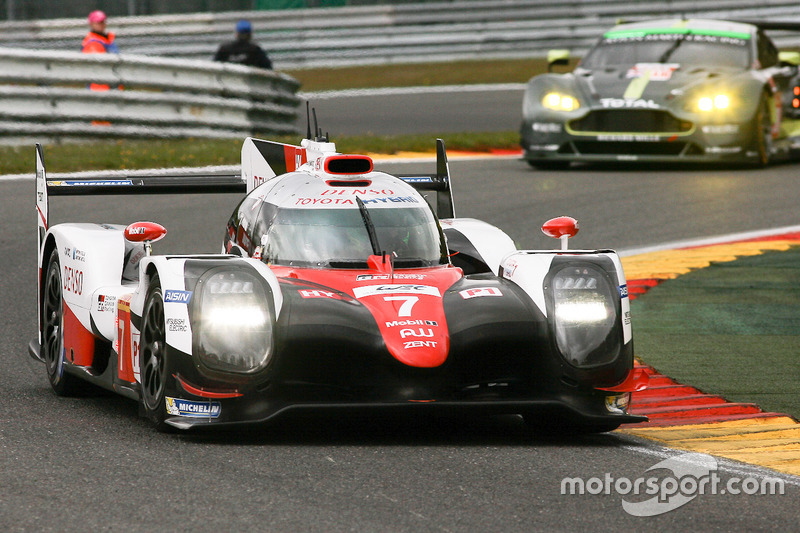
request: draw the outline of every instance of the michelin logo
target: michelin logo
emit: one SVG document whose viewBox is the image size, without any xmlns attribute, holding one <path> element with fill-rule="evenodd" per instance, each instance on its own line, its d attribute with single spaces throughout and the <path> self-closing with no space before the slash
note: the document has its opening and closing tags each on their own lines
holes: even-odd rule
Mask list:
<svg viewBox="0 0 800 533">
<path fill-rule="evenodd" d="M 167 414 L 175 416 L 180 416 L 194 418 L 218 418 L 221 412 L 221 404 L 218 402 L 202 402 L 190 401 L 169 397 L 165 397 Z"/>
</svg>

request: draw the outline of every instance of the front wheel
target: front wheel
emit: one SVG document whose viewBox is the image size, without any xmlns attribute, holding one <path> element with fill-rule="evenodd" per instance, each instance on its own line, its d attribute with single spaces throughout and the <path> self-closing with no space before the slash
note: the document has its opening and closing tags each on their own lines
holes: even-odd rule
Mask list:
<svg viewBox="0 0 800 533">
<path fill-rule="evenodd" d="M 53 390 L 58 396 L 75 396 L 84 392 L 88 384 L 77 377 L 66 372 L 64 365 L 65 352 L 64 343 L 64 305 L 62 289 L 62 282 L 58 249 L 53 249 L 48 261 L 43 285 L 42 304 L 41 339 L 42 339 L 41 353 L 46 365 L 48 379 Z"/>
<path fill-rule="evenodd" d="M 153 423 L 158 431 L 167 431 L 170 427 L 165 423 L 166 413 L 166 387 L 168 375 L 166 348 L 166 334 L 163 296 L 157 274 L 152 280 L 147 294 L 142 321 L 142 328 L 140 342 L 140 356 L 141 398 L 145 414 Z"/>
</svg>

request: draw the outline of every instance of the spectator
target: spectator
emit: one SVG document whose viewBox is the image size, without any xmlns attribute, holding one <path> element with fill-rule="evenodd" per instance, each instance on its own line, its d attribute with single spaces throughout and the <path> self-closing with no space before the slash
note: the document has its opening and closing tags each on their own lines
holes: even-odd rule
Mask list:
<svg viewBox="0 0 800 533">
<path fill-rule="evenodd" d="M 251 41 L 252 31 L 252 27 L 250 22 L 246 20 L 240 20 L 236 26 L 236 30 L 237 36 L 236 40 L 221 45 L 214 56 L 214 61 L 228 62 L 267 69 L 271 69 L 272 65 L 271 61 L 261 47 Z"/>
<path fill-rule="evenodd" d="M 103 11 L 97 10 L 90 13 L 88 17 L 89 31 L 82 41 L 82 53 L 119 53 L 119 49 L 114 42 L 115 37 L 114 33 L 106 32 L 106 15 Z M 89 87 L 91 90 L 100 91 L 110 90 L 108 85 L 92 83 Z"/>
</svg>

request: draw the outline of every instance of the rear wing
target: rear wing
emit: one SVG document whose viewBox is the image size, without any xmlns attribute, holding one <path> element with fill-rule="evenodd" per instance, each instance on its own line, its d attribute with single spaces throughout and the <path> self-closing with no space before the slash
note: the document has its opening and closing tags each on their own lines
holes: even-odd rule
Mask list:
<svg viewBox="0 0 800 533">
<path fill-rule="evenodd" d="M 443 139 L 437 139 L 436 174 L 396 175 L 401 179 L 412 186 L 423 195 L 436 214 L 439 219 L 455 218 L 454 206 L 450 181 L 449 164 L 447 160 L 445 145 Z"/>
<path fill-rule="evenodd" d="M 101 171 L 89 177 L 62 179 L 51 179 L 47 177 L 42 146 L 37 142 L 36 147 L 36 195 L 39 235 L 39 249 L 41 253 L 44 236 L 49 226 L 49 197 L 55 196 L 100 195 L 125 194 L 228 193 L 245 191 L 245 184 L 240 174 L 203 174 L 179 175 L 175 174 L 153 175 L 140 175 L 132 173 L 109 172 L 105 177 Z"/>
</svg>

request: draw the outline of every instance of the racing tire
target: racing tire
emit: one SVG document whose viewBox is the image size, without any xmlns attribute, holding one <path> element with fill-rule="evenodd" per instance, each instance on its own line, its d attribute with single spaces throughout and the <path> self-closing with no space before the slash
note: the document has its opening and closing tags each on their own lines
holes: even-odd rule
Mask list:
<svg viewBox="0 0 800 533">
<path fill-rule="evenodd" d="M 166 386 L 168 378 L 168 370 L 166 348 L 166 327 L 164 309 L 164 299 L 158 276 L 154 275 L 147 293 L 142 319 L 142 327 L 140 337 L 140 355 L 139 359 L 141 383 L 141 400 L 145 415 L 153 424 L 158 431 L 166 432 L 172 428 L 165 421 L 167 415 L 166 406 Z"/>
<path fill-rule="evenodd" d="M 524 414 L 523 417 L 527 426 L 537 433 L 549 436 L 566 435 L 583 435 L 603 433 L 615 430 L 622 424 L 614 421 L 589 423 L 560 417 L 554 415 L 538 416 L 530 414 Z"/>
<path fill-rule="evenodd" d="M 49 258 L 45 272 L 45 277 L 43 282 L 41 335 L 42 341 L 41 354 L 46 366 L 48 379 L 53 390 L 57 396 L 76 396 L 85 393 L 89 384 L 76 376 L 70 374 L 65 371 L 64 360 L 66 356 L 63 337 L 64 325 L 64 313 L 63 288 L 58 250 L 54 249 Z"/>
<path fill-rule="evenodd" d="M 527 163 L 532 167 L 538 170 L 563 170 L 568 168 L 571 163 L 568 161 L 545 161 L 539 160 L 535 161 L 531 160 L 527 160 Z"/>
<path fill-rule="evenodd" d="M 772 149 L 772 123 L 769 108 L 769 101 L 767 95 L 763 95 L 759 104 L 758 110 L 754 119 L 753 126 L 755 138 L 755 146 L 758 156 L 756 166 L 762 168 L 768 166 L 770 162 Z"/>
</svg>

